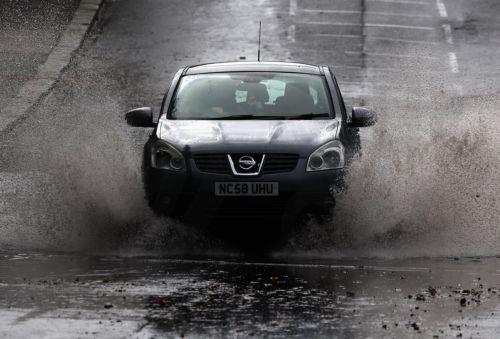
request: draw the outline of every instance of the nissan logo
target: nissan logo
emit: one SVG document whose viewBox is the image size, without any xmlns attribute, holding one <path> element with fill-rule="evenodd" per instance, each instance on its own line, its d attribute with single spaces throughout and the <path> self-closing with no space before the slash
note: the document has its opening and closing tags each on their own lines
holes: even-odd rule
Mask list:
<svg viewBox="0 0 500 339">
<path fill-rule="evenodd" d="M 243 169 L 244 170 L 248 170 L 252 168 L 256 163 L 256 161 L 250 156 L 245 155 L 245 156 L 240 157 L 238 161 L 239 167 Z"/>
</svg>

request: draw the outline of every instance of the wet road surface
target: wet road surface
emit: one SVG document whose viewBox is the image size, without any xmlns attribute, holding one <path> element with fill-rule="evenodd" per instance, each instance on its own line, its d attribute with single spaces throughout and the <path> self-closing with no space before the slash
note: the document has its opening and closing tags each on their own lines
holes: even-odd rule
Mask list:
<svg viewBox="0 0 500 339">
<path fill-rule="evenodd" d="M 0 5 L 0 39 L 1 43 L 0 58 L 0 107 L 5 107 L 13 99 L 24 82 L 32 78 L 36 72 L 38 67 L 45 59 L 56 43 L 61 33 L 69 22 L 78 4 L 77 0 L 68 1 L 64 0 L 51 0 L 42 2 L 36 1 L 17 1 L 3 0 Z"/>
<path fill-rule="evenodd" d="M 0 261 L 0 336 L 75 337 L 122 337 L 234 336 L 329 337 L 436 336 L 494 337 L 500 329 L 500 275 L 498 258 L 461 258 L 390 260 L 282 260 L 251 261 L 244 258 L 214 259 L 172 259 L 160 257 L 131 257 L 47 254 L 11 254 L 2 255 Z"/>
<path fill-rule="evenodd" d="M 59 337 L 78 336 L 231 336 L 408 336 L 421 335 L 494 337 L 498 329 L 498 258 L 474 258 L 462 256 L 497 255 L 500 244 L 499 159 L 498 108 L 500 87 L 498 3 L 492 0 L 474 2 L 373 0 L 357 1 L 238 1 L 144 1 L 120 0 L 106 3 L 96 26 L 53 91 L 24 119 L 0 136 L 0 249 L 5 252 L 0 260 L 0 335 L 8 337 L 33 336 Z M 227 248 L 184 225 L 152 216 L 144 202 L 140 171 L 141 148 L 149 132 L 125 127 L 122 113 L 133 107 L 151 105 L 157 111 L 172 74 L 186 64 L 226 60 L 255 59 L 258 21 L 263 20 L 263 60 L 292 60 L 333 65 L 347 103 L 373 105 L 381 114 L 377 128 L 363 132 L 365 161 L 356 166 L 349 195 L 339 198 L 337 215 L 342 219 L 335 225 L 313 225 L 291 239 L 286 249 L 270 259 L 252 260 L 247 258 L 201 255 L 192 258 L 134 257 L 137 248 L 186 253 L 231 252 Z M 322 257 L 387 257 L 458 256 L 458 260 L 443 258 L 393 260 L 371 259 L 313 260 L 310 254 Z M 109 251 L 127 254 L 122 256 L 88 254 Z M 50 254 L 68 250 L 82 254 Z"/>
</svg>

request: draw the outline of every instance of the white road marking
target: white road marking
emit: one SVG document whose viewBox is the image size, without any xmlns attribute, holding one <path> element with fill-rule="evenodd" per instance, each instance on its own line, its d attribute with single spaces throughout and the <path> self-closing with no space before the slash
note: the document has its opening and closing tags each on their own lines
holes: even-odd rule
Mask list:
<svg viewBox="0 0 500 339">
<path fill-rule="evenodd" d="M 295 16 L 297 11 L 297 0 L 290 0 L 289 5 L 289 15 L 291 16 Z"/>
<path fill-rule="evenodd" d="M 431 18 L 432 16 L 433 15 L 427 14 L 419 14 L 413 13 L 409 14 L 403 13 L 390 12 L 366 11 L 365 14 L 370 15 L 390 16 L 407 17 L 412 17 L 427 18 Z"/>
<path fill-rule="evenodd" d="M 455 52 L 448 52 L 448 59 L 452 73 L 459 73 L 459 69 L 458 60 Z M 445 39 L 448 44 L 452 45 L 454 44 L 453 39 L 451 27 L 449 24 L 443 24 L 442 26 L 444 33 Z M 447 18 L 448 14 L 445 6 L 442 0 L 436 0 L 437 7 L 440 17 Z M 455 89 L 459 95 L 462 95 L 462 88 L 459 84 Z"/>
<path fill-rule="evenodd" d="M 400 85 L 395 83 L 392 83 L 382 82 L 374 78 L 371 79 L 367 78 L 366 79 L 362 81 L 350 80 L 338 80 L 339 85 L 342 89 L 344 85 L 345 86 L 357 86 L 364 87 L 369 90 L 373 92 L 374 87 L 380 89 L 378 90 L 385 89 L 398 90 L 400 89 Z"/>
<path fill-rule="evenodd" d="M 376 40 L 385 41 L 396 42 L 412 44 L 430 44 L 437 45 L 440 43 L 435 41 L 415 40 L 399 39 L 382 37 L 372 36 L 368 36 L 364 39 L 371 40 Z"/>
<path fill-rule="evenodd" d="M 418 26 L 406 25 L 388 24 L 366 23 L 364 25 L 360 23 L 333 22 L 299 22 L 296 24 L 303 25 L 318 25 L 341 26 L 352 26 L 359 27 L 363 26 L 368 27 L 393 28 L 411 29 L 420 30 L 426 30 L 431 31 L 435 30 L 435 27 L 429 26 Z"/>
<path fill-rule="evenodd" d="M 331 67 L 334 69 L 338 68 L 351 69 L 363 69 L 363 67 L 361 66 L 346 65 L 342 65 L 338 64 Z"/>
<path fill-rule="evenodd" d="M 346 69 L 354 69 L 358 70 L 366 68 L 368 71 L 393 72 L 401 72 L 405 70 L 401 68 L 378 67 L 373 67 L 371 66 L 367 67 L 348 65 L 346 65 L 338 64 L 333 66 L 333 69 L 339 69 L 337 68 Z M 442 74 L 442 70 L 434 70 L 436 71 L 428 70 L 421 70 L 420 73 L 433 74 Z"/>
<path fill-rule="evenodd" d="M 413 13 L 411 14 L 401 13 L 389 12 L 365 11 L 364 13 L 368 15 L 392 16 L 407 17 L 413 17 L 430 18 L 433 16 L 429 14 L 417 14 Z M 319 13 L 342 14 L 362 14 L 363 12 L 355 10 L 342 10 L 320 9 L 301 9 L 301 12 L 312 13 Z"/>
<path fill-rule="evenodd" d="M 368 0 L 371 2 L 375 2 L 394 3 L 405 4 L 422 5 L 427 5 L 430 3 L 423 1 L 419 1 L 401 0 Z"/>
<path fill-rule="evenodd" d="M 374 36 L 366 36 L 365 39 L 370 40 L 374 40 L 385 41 L 405 43 L 412 44 L 426 44 L 439 45 L 440 43 L 436 41 L 417 40 L 399 39 L 382 37 Z M 313 34 L 313 36 L 325 37 L 340 38 L 357 38 L 359 39 L 364 38 L 360 35 L 346 35 L 340 34 L 320 33 L 315 33 L 317 34 Z"/>
<path fill-rule="evenodd" d="M 459 72 L 459 68 L 458 61 L 456 54 L 453 52 L 449 52 L 448 55 L 448 57 L 452 73 L 457 73 Z"/>
<path fill-rule="evenodd" d="M 361 11 L 353 10 L 337 10 L 323 9 L 325 10 L 319 9 L 301 9 L 302 12 L 311 13 L 327 13 L 336 14 L 334 13 L 341 14 L 359 14 L 363 13 Z"/>
<path fill-rule="evenodd" d="M 358 70 L 360 69 L 364 69 L 365 67 L 360 66 L 344 65 L 338 64 L 333 66 L 333 69 L 343 68 L 344 69 L 354 69 Z M 386 68 L 372 67 L 368 67 L 368 68 L 371 72 L 372 70 L 377 71 L 388 71 L 401 72 L 401 69 L 399 68 Z"/>
<path fill-rule="evenodd" d="M 342 38 L 347 38 L 352 39 L 356 38 L 359 39 L 364 38 L 360 35 L 356 35 L 342 34 L 321 33 L 316 33 L 312 35 L 314 36 L 323 37 Z"/>
<path fill-rule="evenodd" d="M 368 81 L 364 81 L 346 80 L 339 80 L 339 86 L 342 87 L 344 85 L 348 84 L 357 85 L 361 85 L 369 83 L 372 83 Z"/>
<path fill-rule="evenodd" d="M 436 4 L 437 4 L 438 11 L 441 17 L 445 18 L 448 17 L 447 11 L 445 6 L 443 2 L 440 1 L 442 0 L 436 0 Z"/>
<path fill-rule="evenodd" d="M 291 25 L 288 27 L 287 34 L 287 39 L 292 42 L 295 42 L 295 37 L 296 27 L 295 25 Z"/>
<path fill-rule="evenodd" d="M 442 26 L 444 31 L 445 39 L 448 44 L 453 44 L 453 39 L 452 35 L 451 26 L 448 24 L 443 24 Z"/>
<path fill-rule="evenodd" d="M 392 28 L 401 28 L 406 29 L 425 30 L 435 30 L 435 28 L 430 26 L 417 26 L 407 25 L 387 24 L 380 24 L 370 23 L 366 23 L 365 26 L 369 27 L 373 27 Z"/>
<path fill-rule="evenodd" d="M 299 22 L 296 24 L 303 25 L 321 25 L 340 26 L 355 26 L 359 27 L 363 25 L 360 23 L 354 23 L 336 22 Z"/>
<path fill-rule="evenodd" d="M 382 53 L 377 53 L 365 52 L 364 54 L 371 56 L 391 57 L 402 58 L 414 58 L 419 59 L 423 58 L 433 60 L 438 60 L 438 58 L 429 56 L 421 55 L 406 55 L 402 54 Z M 354 51 L 344 51 L 345 54 L 350 55 L 360 55 L 364 52 Z"/>
</svg>

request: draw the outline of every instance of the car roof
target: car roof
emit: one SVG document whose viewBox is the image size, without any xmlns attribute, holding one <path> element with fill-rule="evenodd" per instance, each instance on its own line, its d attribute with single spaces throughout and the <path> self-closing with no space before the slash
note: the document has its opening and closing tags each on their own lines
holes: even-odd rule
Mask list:
<svg viewBox="0 0 500 339">
<path fill-rule="evenodd" d="M 318 75 L 323 74 L 322 68 L 317 65 L 306 64 L 302 63 L 284 62 L 268 62 L 247 61 L 243 62 L 234 62 L 212 63 L 185 67 L 184 74 L 199 74 L 208 73 L 231 72 L 286 72 L 293 73 L 316 74 Z"/>
</svg>

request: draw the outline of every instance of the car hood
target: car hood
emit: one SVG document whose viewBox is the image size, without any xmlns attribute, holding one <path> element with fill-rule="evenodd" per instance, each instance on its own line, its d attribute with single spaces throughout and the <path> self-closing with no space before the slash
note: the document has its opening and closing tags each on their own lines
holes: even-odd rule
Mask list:
<svg viewBox="0 0 500 339">
<path fill-rule="evenodd" d="M 161 118 L 157 130 L 157 137 L 170 143 L 183 151 L 224 152 L 290 152 L 303 155 L 308 155 L 315 149 L 326 142 L 337 138 L 339 120 L 227 120 L 223 121 L 217 120 L 169 120 Z"/>
</svg>

